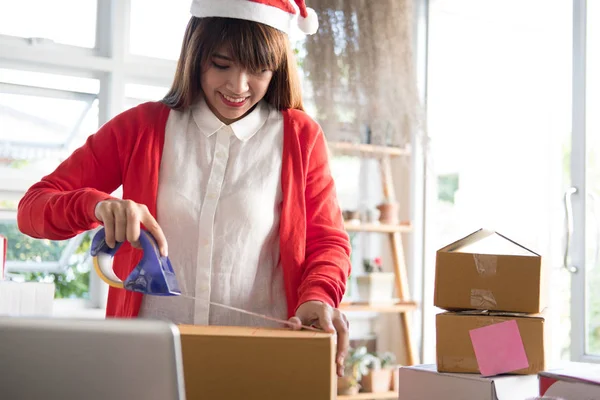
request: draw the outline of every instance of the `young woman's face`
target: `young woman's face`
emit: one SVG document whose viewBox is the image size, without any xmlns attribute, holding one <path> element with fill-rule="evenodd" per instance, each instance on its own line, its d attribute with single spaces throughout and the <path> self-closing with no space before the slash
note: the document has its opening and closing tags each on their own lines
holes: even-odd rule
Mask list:
<svg viewBox="0 0 600 400">
<path fill-rule="evenodd" d="M 221 121 L 227 124 L 232 123 L 246 115 L 265 95 L 269 86 L 273 74 L 272 70 L 249 71 L 234 63 L 228 51 L 220 50 L 215 53 L 203 70 L 201 81 L 201 86 L 207 102 L 210 108 Z"/>
</svg>

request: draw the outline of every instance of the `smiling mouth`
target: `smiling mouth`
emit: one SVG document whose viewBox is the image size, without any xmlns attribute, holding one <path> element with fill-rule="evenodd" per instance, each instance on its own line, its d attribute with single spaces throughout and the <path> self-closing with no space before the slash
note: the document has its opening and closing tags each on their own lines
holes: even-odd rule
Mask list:
<svg viewBox="0 0 600 400">
<path fill-rule="evenodd" d="M 223 102 L 227 105 L 233 107 L 240 107 L 244 105 L 250 97 L 231 97 L 219 92 L 219 94 Z"/>
</svg>

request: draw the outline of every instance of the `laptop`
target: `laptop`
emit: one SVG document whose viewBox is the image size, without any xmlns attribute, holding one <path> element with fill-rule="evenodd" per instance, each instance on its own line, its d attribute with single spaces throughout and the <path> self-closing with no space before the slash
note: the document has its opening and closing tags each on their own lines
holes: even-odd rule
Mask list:
<svg viewBox="0 0 600 400">
<path fill-rule="evenodd" d="M 164 321 L 129 319 L 84 320 L 23 317 L 0 317 L 0 398 L 14 400 L 68 400 L 72 399 L 103 400 L 159 399 L 164 400 L 185 400 L 181 347 L 179 331 L 175 325 Z"/>
</svg>

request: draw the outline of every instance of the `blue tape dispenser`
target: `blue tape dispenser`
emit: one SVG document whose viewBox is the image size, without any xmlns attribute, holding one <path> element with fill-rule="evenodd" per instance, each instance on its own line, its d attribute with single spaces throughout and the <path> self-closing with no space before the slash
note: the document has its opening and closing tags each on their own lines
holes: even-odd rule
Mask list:
<svg viewBox="0 0 600 400">
<path fill-rule="evenodd" d="M 95 270 L 99 277 L 110 286 L 151 295 L 166 296 L 174 296 L 181 295 L 181 291 L 169 258 L 161 256 L 156 240 L 148 231 L 141 229 L 139 238 L 143 252 L 143 256 L 139 263 L 123 282 L 113 271 L 113 258 L 123 243 L 117 242 L 115 247 L 111 249 L 105 242 L 105 229 L 101 227 L 92 240 L 90 253 L 93 258 Z"/>
</svg>

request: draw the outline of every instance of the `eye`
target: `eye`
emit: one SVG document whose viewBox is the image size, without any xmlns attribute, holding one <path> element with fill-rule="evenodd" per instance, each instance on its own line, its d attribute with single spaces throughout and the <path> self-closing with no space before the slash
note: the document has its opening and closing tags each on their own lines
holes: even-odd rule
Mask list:
<svg viewBox="0 0 600 400">
<path fill-rule="evenodd" d="M 217 63 L 213 61 L 212 60 L 212 65 L 216 68 L 221 70 L 225 70 L 230 67 L 226 65 L 222 65 Z"/>
</svg>

